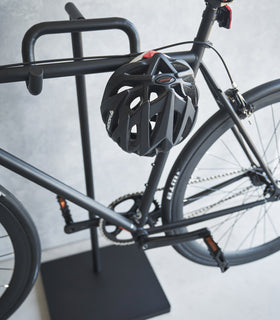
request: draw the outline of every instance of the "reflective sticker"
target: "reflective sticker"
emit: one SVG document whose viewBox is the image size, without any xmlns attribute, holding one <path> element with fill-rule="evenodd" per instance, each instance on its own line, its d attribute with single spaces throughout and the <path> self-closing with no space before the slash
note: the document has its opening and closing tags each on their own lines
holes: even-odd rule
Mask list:
<svg viewBox="0 0 280 320">
<path fill-rule="evenodd" d="M 166 198 L 168 199 L 166 200 L 171 200 L 173 195 L 174 190 L 180 174 L 180 170 L 178 170 L 173 177 L 173 178 L 170 184 Z"/>
</svg>

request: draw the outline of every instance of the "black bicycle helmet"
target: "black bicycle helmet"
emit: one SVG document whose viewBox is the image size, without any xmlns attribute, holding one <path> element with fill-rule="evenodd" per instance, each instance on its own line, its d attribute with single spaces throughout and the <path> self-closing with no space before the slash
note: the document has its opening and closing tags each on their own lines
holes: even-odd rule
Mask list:
<svg viewBox="0 0 280 320">
<path fill-rule="evenodd" d="M 109 135 L 122 149 L 130 153 L 135 153 L 139 155 L 153 156 L 158 152 L 165 152 L 170 150 L 172 146 L 177 144 L 186 138 L 194 124 L 197 112 L 197 104 L 198 96 L 192 69 L 185 61 L 173 59 L 164 54 L 158 52 L 150 51 L 145 54 L 118 68 L 110 78 L 106 86 L 101 106 L 101 111 L 102 117 Z"/>
</svg>

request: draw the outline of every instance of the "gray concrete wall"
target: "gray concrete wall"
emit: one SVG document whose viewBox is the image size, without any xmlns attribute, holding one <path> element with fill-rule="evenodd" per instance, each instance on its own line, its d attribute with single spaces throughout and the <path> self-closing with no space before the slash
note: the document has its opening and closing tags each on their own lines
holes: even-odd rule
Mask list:
<svg viewBox="0 0 280 320">
<path fill-rule="evenodd" d="M 74 78 L 45 80 L 42 95 L 34 97 L 29 94 L 24 83 L 0 84 L 0 147 L 72 186 L 84 192 L 83 172 Z M 278 17 L 279 1 L 235 1 L 232 6 L 234 17 L 231 31 L 220 29 L 215 25 L 211 40 L 224 56 L 235 80 L 243 91 L 261 83 L 279 77 L 279 55 L 280 51 L 279 34 L 280 21 Z M 118 16 L 127 18 L 135 24 L 141 37 L 141 49 L 144 50 L 179 41 L 192 40 L 197 29 L 204 4 L 203 0 L 144 0 L 140 1 L 76 0 L 76 4 L 87 18 L 96 18 Z M 87 76 L 89 109 L 94 160 L 94 174 L 96 182 L 96 197 L 101 203 L 108 204 L 114 199 L 126 193 L 142 190 L 150 169 L 151 159 L 126 154 L 107 136 L 104 125 L 101 120 L 99 109 L 102 96 L 109 74 Z M 21 41 L 27 29 L 35 23 L 46 21 L 68 19 L 64 9 L 65 0 L 36 1 L 0 0 L 0 64 L 14 63 L 21 61 Z M 63 233 L 63 224 L 54 195 L 1 167 L 1 183 L 21 200 L 33 218 L 39 231 L 43 248 L 49 248 L 88 237 L 88 231 L 69 236 Z M 88 34 L 84 35 L 86 55 L 119 54 L 128 53 L 127 37 L 119 31 L 107 31 Z M 71 48 L 70 35 L 58 36 L 46 36 L 40 39 L 36 46 L 36 59 L 45 59 L 71 56 Z M 200 97 L 198 125 L 217 109 L 199 76 Z M 209 64 L 213 73 L 225 90 L 229 85 L 225 73 L 217 57 L 209 51 L 205 59 Z M 76 219 L 86 218 L 85 212 L 73 205 L 73 214 Z M 179 151 L 181 146 L 174 149 L 168 164 L 168 169 Z"/>
</svg>

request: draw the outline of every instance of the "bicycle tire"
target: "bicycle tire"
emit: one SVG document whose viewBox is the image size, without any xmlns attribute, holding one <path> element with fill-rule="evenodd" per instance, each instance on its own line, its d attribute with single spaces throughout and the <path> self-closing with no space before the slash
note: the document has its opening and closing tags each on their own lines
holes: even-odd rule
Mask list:
<svg viewBox="0 0 280 320">
<path fill-rule="evenodd" d="M 175 162 L 168 177 L 162 199 L 163 221 L 164 224 L 184 219 L 183 205 L 183 201 L 187 202 L 185 191 L 189 193 L 191 176 L 196 179 L 197 170 L 200 168 L 200 173 L 207 169 L 203 167 L 206 158 L 211 156 L 211 150 L 218 150 L 216 147 L 217 143 L 221 141 L 234 125 L 232 119 L 224 111 L 220 110 L 207 121 L 190 140 L 188 144 L 184 148 Z M 224 253 L 226 258 L 231 266 L 243 264 L 260 259 L 273 253 L 280 249 L 280 233 L 275 234 L 272 239 L 264 243 L 251 246 L 256 241 L 250 233 L 251 248 L 246 244 L 246 248 L 233 249 L 231 248 L 227 250 L 216 236 L 217 228 L 224 228 L 223 224 L 230 222 L 230 216 L 222 216 L 220 221 L 228 219 L 226 222 L 218 222 L 217 218 L 212 221 L 206 221 L 191 227 L 207 227 L 210 229 L 214 238 L 218 242 Z M 258 112 L 262 116 L 263 111 L 274 107 L 277 103 L 280 108 L 280 80 L 275 80 L 257 87 L 244 94 L 245 99 L 254 106 L 254 113 L 253 120 L 257 119 Z M 179 253 L 188 259 L 203 265 L 216 266 L 216 262 L 212 258 L 202 241 L 193 241 L 180 244 L 173 246 Z M 247 211 L 243 211 L 232 214 L 233 224 L 235 223 L 228 232 L 234 233 L 233 231 L 244 217 L 248 218 L 251 224 L 253 215 L 245 215 L 246 212 L 254 209 L 248 209 Z M 207 205 L 207 195 L 203 197 L 191 198 L 191 195 L 188 199 L 195 199 L 194 203 L 197 207 L 197 202 L 202 201 L 207 212 L 201 212 L 201 214 L 211 213 L 211 205 Z M 263 219 L 267 219 L 267 224 L 271 224 L 271 212 L 265 207 L 266 212 L 260 215 Z M 176 230 L 168 234 L 179 234 L 192 229 L 189 227 Z M 254 186 L 253 189 L 258 189 L 257 196 L 262 197 L 261 191 L 264 185 L 258 187 Z M 228 148 L 228 153 L 234 157 L 234 149 L 231 144 Z M 232 195 L 236 195 L 229 201 L 236 201 L 238 192 L 232 190 Z M 187 207 L 187 211 L 197 215 L 199 211 L 190 211 L 191 202 Z M 261 218 L 252 227 L 258 230 Z M 243 196 L 241 188 L 240 195 L 244 202 L 249 201 Z M 233 242 L 237 241 L 237 237 L 241 237 L 238 230 Z M 210 181 L 205 188 L 209 190 L 212 186 Z M 225 161 L 226 154 L 223 154 L 221 161 Z M 198 181 L 203 181 L 203 174 L 202 177 L 198 176 Z M 205 180 L 213 181 L 208 175 Z M 209 226 L 215 222 L 215 227 L 209 228 Z M 247 221 L 244 227 L 249 228 Z M 255 134 L 259 139 L 261 135 Z M 226 247 L 230 241 L 227 239 Z M 219 172 L 213 175 L 219 176 Z M 277 123 L 277 130 L 279 123 L 280 119 Z M 267 232 L 263 231 L 265 237 Z M 279 202 L 272 203 L 279 205 Z M 216 192 L 220 192 L 217 187 Z M 227 236 L 232 238 L 232 234 Z M 270 126 L 266 123 L 265 127 Z M 277 161 L 279 165 L 279 156 Z M 219 204 L 219 200 L 215 204 Z M 212 229 L 216 229 L 214 233 Z M 264 154 L 266 157 L 266 150 Z"/>
<path fill-rule="evenodd" d="M 10 282 L 8 283 L 4 282 L 0 284 L 2 292 L 0 292 L 0 319 L 3 320 L 8 318 L 22 303 L 27 296 L 33 286 L 38 274 L 40 263 L 40 241 L 34 224 L 27 212 L 19 201 L 6 189 L 0 186 L 0 222 L 1 232 L 5 232 L 1 237 L 1 250 L 6 250 L 0 254 L 2 258 L 0 262 L 0 272 L 2 272 L 1 280 Z M 4 256 L 8 256 L 10 260 L 4 260 Z M 1 268 L 1 264 L 5 266 Z"/>
</svg>

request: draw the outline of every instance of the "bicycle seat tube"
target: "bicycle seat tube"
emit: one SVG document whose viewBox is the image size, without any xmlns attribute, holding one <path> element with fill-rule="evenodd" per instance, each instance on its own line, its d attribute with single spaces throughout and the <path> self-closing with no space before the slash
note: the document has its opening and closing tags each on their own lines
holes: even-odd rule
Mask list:
<svg viewBox="0 0 280 320">
<path fill-rule="evenodd" d="M 206 8 L 203 13 L 202 20 L 197 34 L 194 40 L 198 42 L 207 42 L 214 23 L 216 21 L 217 11 L 221 4 L 219 5 L 215 5 L 209 2 L 207 2 Z M 196 43 L 195 42 L 191 50 L 191 51 L 196 57 L 196 59 L 193 65 L 192 65 L 195 76 L 196 75 L 203 57 L 204 52 L 206 47 L 202 44 Z"/>
</svg>

